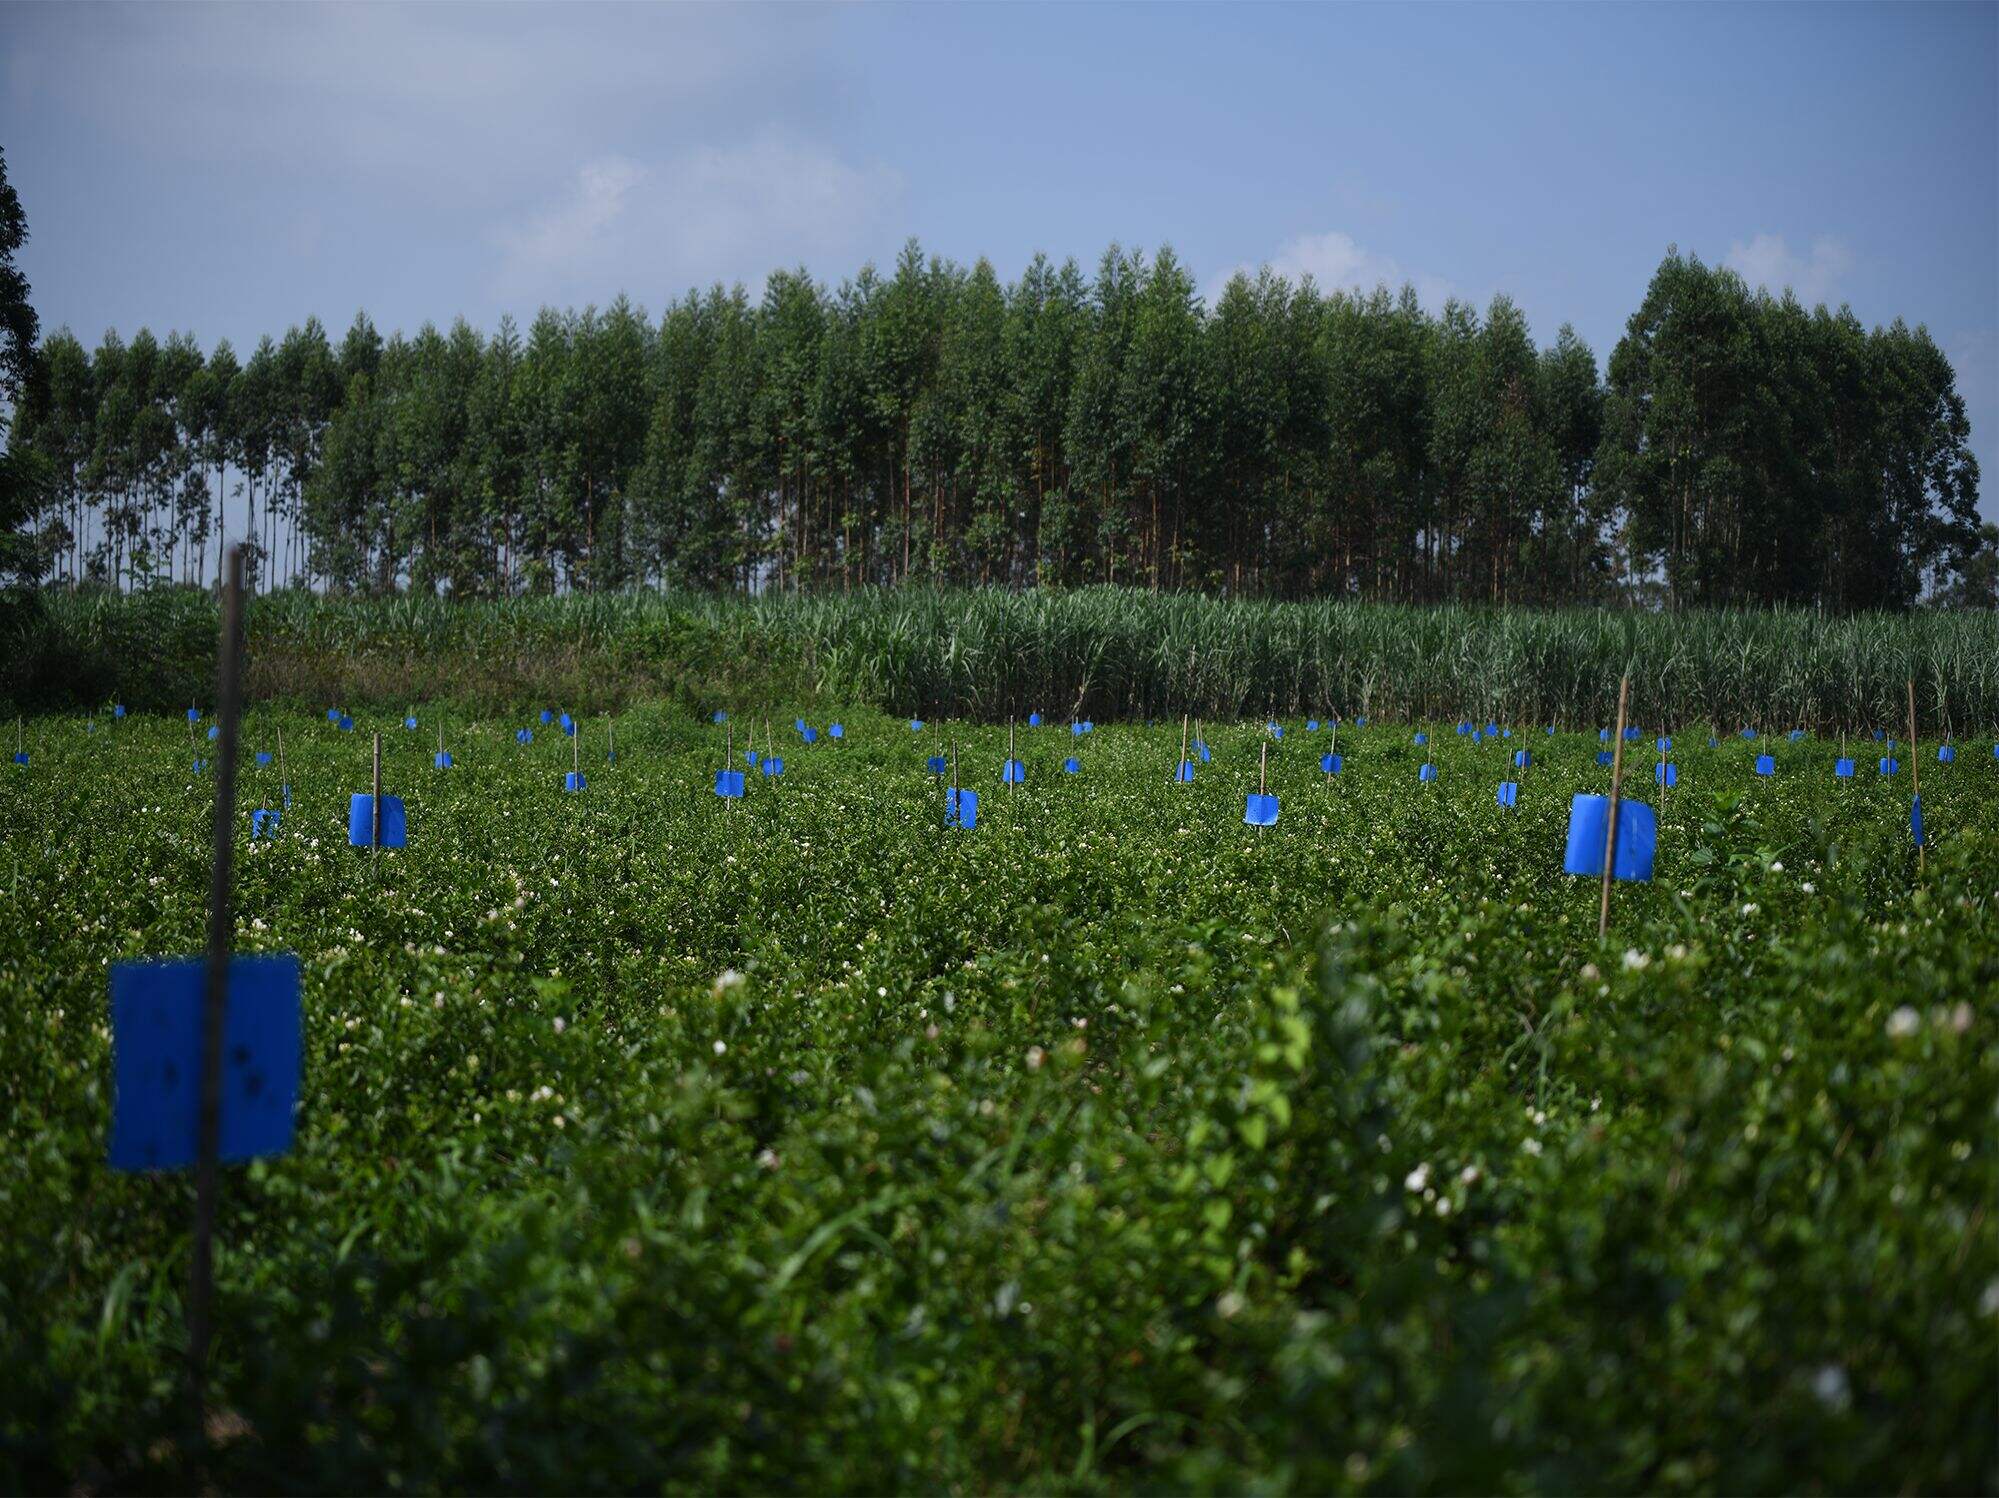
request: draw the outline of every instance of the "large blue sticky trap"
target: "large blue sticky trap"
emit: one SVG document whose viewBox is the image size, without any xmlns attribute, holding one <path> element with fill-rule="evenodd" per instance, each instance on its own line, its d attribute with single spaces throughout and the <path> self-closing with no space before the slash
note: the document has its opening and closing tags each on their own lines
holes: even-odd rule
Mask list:
<svg viewBox="0 0 1999 1498">
<path fill-rule="evenodd" d="M 1419 769 L 1419 781 L 1428 783 L 1435 780 L 1437 776 L 1437 767 L 1432 763 L 1425 762 Z"/>
<path fill-rule="evenodd" d="M 1627 727 L 1624 735 L 1626 742 L 1637 742 L 1642 736 L 1642 729 L 1635 726 Z"/>
<path fill-rule="evenodd" d="M 551 710 L 546 709 L 542 709 L 539 714 L 539 721 L 544 726 L 549 725 L 553 720 L 553 714 Z"/>
<path fill-rule="evenodd" d="M 818 737 L 817 729 L 806 725 L 801 731 L 802 741 L 808 745 L 816 742 Z"/>
<path fill-rule="evenodd" d="M 1596 756 L 1596 763 L 1600 766 L 1607 767 L 1613 765 L 1613 751 L 1607 750 L 1599 750 Z"/>
<path fill-rule="evenodd" d="M 354 722 L 351 716 L 343 714 L 338 721 L 338 728 L 342 731 L 351 733 L 354 729 Z"/>
<path fill-rule="evenodd" d="M 1672 748 L 1672 738 L 1665 736 L 1659 736 L 1655 742 L 1655 748 L 1662 753 L 1669 752 Z"/>
<path fill-rule="evenodd" d="M 746 763 L 752 767 L 756 767 L 759 763 L 759 752 L 752 748 L 744 750 L 744 758 Z"/>
<path fill-rule="evenodd" d="M 1065 759 L 1063 766 L 1065 773 L 1072 774 L 1078 774 L 1081 768 L 1079 760 L 1072 756 Z"/>
<path fill-rule="evenodd" d="M 965 788 L 947 788 L 945 824 L 969 830 L 976 827 L 978 812 L 978 796 L 976 792 Z"/>
<path fill-rule="evenodd" d="M 1279 814 L 1279 800 L 1276 795 L 1251 793 L 1246 796 L 1244 819 L 1245 824 L 1255 826 L 1268 826 L 1276 824 Z"/>
<path fill-rule="evenodd" d="M 1953 762 L 1957 754 L 1953 745 L 1945 744 L 1939 747 L 1937 757 L 1939 762 L 1948 763 Z"/>
<path fill-rule="evenodd" d="M 1912 797 L 1911 810 L 1911 828 L 1915 845 L 1921 847 L 1925 845 L 1925 837 L 1920 795 Z"/>
<path fill-rule="evenodd" d="M 1554 736 L 1556 732 L 1556 727 L 1552 724 L 1548 724 L 1544 730 L 1546 736 Z"/>
<path fill-rule="evenodd" d="M 455 764 L 451 752 L 439 750 L 434 754 L 434 768 L 451 768 Z"/>
<path fill-rule="evenodd" d="M 732 770 L 717 770 L 713 792 L 718 797 L 738 799 L 745 797 L 745 772 Z"/>
<path fill-rule="evenodd" d="M 767 777 L 774 778 L 782 776 L 785 770 L 785 762 L 782 757 L 770 755 L 764 757 L 760 765 L 761 773 Z"/>
<path fill-rule="evenodd" d="M 1756 730 L 1752 727 L 1746 727 L 1741 730 L 1741 737 L 1745 740 L 1754 740 L 1757 736 Z"/>
<path fill-rule="evenodd" d="M 120 964 L 110 971 L 114 1100 L 108 1163 L 116 1170 L 178 1169 L 197 1162 L 207 969 L 205 958 Z M 299 963 L 292 955 L 234 957 L 229 963 L 223 1037 L 217 1159 L 226 1163 L 285 1152 L 291 1146 L 302 1059 Z"/>
<path fill-rule="evenodd" d="M 1513 763 L 1516 768 L 1528 768 L 1531 763 L 1531 752 L 1523 748 L 1515 751 L 1513 758 Z"/>
<path fill-rule="evenodd" d="M 1004 784 L 1024 784 L 1025 776 L 1024 764 L 1020 760 L 1010 758 L 1004 762 L 1002 778 Z"/>
<path fill-rule="evenodd" d="M 1899 770 L 1899 761 L 1892 757 L 1882 757 L 1878 763 L 1878 771 L 1881 775 L 1892 776 Z"/>
<path fill-rule="evenodd" d="M 1070 727 L 1073 736 L 1080 736 L 1084 731 L 1082 723 L 1078 720 L 1071 723 Z"/>
<path fill-rule="evenodd" d="M 828 732 L 829 737 L 836 740 L 843 740 L 844 736 L 843 723 L 835 722 L 829 725 Z"/>
<path fill-rule="evenodd" d="M 261 808 L 252 811 L 252 840 L 262 837 L 275 838 L 279 830 L 281 817 L 279 811 Z"/>
<path fill-rule="evenodd" d="M 382 798 L 380 847 L 401 848 L 406 846 L 406 817 L 403 802 L 399 796 L 384 794 Z M 369 847 L 372 841 L 373 795 L 366 793 L 354 793 L 350 800 L 349 839 L 352 846 Z"/>
<path fill-rule="evenodd" d="M 1041 716 L 1037 711 L 1029 714 L 1028 723 L 1028 727 L 1036 727 L 1040 726 L 1042 721 Z"/>
<path fill-rule="evenodd" d="M 1677 765 L 1669 761 L 1662 761 L 1655 766 L 1655 780 L 1660 784 L 1668 788 L 1676 787 L 1678 778 Z"/>
<path fill-rule="evenodd" d="M 940 754 L 927 757 L 927 767 L 930 773 L 942 775 L 948 772 L 948 762 L 946 756 Z"/>
<path fill-rule="evenodd" d="M 1195 740 L 1194 747 L 1200 759 L 1204 763 L 1211 762 L 1211 750 L 1204 740 Z"/>
<path fill-rule="evenodd" d="M 564 773 L 564 792 L 579 792 L 587 788 L 587 779 L 583 773 L 574 771 Z"/>
<path fill-rule="evenodd" d="M 1579 794 L 1573 798 L 1564 865 L 1565 872 L 1576 876 L 1602 876 L 1609 804 L 1607 796 Z M 1657 833 L 1656 814 L 1647 803 L 1621 799 L 1618 810 L 1618 833 L 1613 874 L 1620 881 L 1648 882 L 1652 876 Z"/>
<path fill-rule="evenodd" d="M 1366 716 L 1359 716 L 1356 720 L 1356 726 L 1360 728 L 1364 728 L 1368 725 L 1368 720 Z"/>
<path fill-rule="evenodd" d="M 1496 794 L 1497 804 L 1503 807 L 1516 807 L 1519 787 L 1517 782 L 1507 781 L 1498 785 Z"/>
<path fill-rule="evenodd" d="M 1775 763 L 1773 755 L 1764 754 L 1757 757 L 1755 765 L 1755 773 L 1760 776 L 1773 776 L 1775 772 Z"/>
<path fill-rule="evenodd" d="M 1343 766 L 1343 756 L 1336 753 L 1329 752 L 1321 756 L 1320 767 L 1325 774 L 1332 775 L 1341 773 Z"/>
<path fill-rule="evenodd" d="M 1455 726 L 1455 731 L 1458 736 L 1466 736 L 1476 733 L 1475 727 L 1470 721 L 1460 720 Z"/>
<path fill-rule="evenodd" d="M 1189 760 L 1184 759 L 1177 764 L 1174 778 L 1177 783 L 1190 783 L 1195 779 L 1193 763 Z"/>
<path fill-rule="evenodd" d="M 1835 769 L 1835 775 L 1839 778 L 1853 778 L 1855 774 L 1855 761 L 1851 758 L 1842 757 L 1836 760 Z"/>
<path fill-rule="evenodd" d="M 198 722 L 202 715 L 198 708 L 191 706 L 187 711 L 187 721 L 191 723 Z"/>
</svg>

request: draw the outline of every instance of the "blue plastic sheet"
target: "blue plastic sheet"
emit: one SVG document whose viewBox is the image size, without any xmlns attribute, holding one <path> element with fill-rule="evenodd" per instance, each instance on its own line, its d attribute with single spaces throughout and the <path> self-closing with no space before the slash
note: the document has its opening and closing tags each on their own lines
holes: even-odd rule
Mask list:
<svg viewBox="0 0 1999 1498">
<path fill-rule="evenodd" d="M 1276 795 L 1251 793 L 1246 796 L 1244 819 L 1245 824 L 1255 826 L 1268 826 L 1276 824 L 1279 814 L 1279 800 Z"/>
<path fill-rule="evenodd" d="M 1022 784 L 1025 780 L 1025 772 L 1024 765 L 1020 760 L 1010 758 L 1004 762 L 1002 777 L 1003 783 L 1010 784 Z"/>
<path fill-rule="evenodd" d="M 564 773 L 564 784 L 563 788 L 565 792 L 580 792 L 587 788 L 587 777 L 581 772 L 572 771 Z"/>
<path fill-rule="evenodd" d="M 1661 762 L 1655 765 L 1655 781 L 1668 788 L 1676 787 L 1678 779 L 1677 766 L 1674 762 Z"/>
<path fill-rule="evenodd" d="M 1911 808 L 1911 827 L 1913 839 L 1916 846 L 1921 847 L 1925 845 L 1925 836 L 1920 797 L 1920 795 L 1912 797 Z"/>
<path fill-rule="evenodd" d="M 818 734 L 816 729 L 810 726 L 805 726 L 800 730 L 802 741 L 808 745 L 817 742 Z"/>
<path fill-rule="evenodd" d="M 1596 756 L 1596 763 L 1602 767 L 1610 767 L 1613 763 L 1613 750 L 1599 750 Z"/>
<path fill-rule="evenodd" d="M 785 771 L 785 762 L 781 756 L 770 755 L 764 757 L 760 765 L 761 773 L 769 778 L 781 777 Z"/>
<path fill-rule="evenodd" d="M 1041 715 L 1037 712 L 1029 714 L 1028 721 L 1028 727 L 1037 727 L 1041 725 L 1042 720 Z"/>
<path fill-rule="evenodd" d="M 1329 776 L 1341 773 L 1343 768 L 1343 756 L 1338 754 L 1329 752 L 1320 758 L 1320 769 Z"/>
<path fill-rule="evenodd" d="M 338 721 L 338 728 L 344 732 L 350 732 L 354 731 L 354 722 L 351 716 L 343 714 Z"/>
<path fill-rule="evenodd" d="M 927 767 L 930 773 L 942 775 L 948 772 L 948 764 L 946 756 L 940 754 L 931 756 L 927 759 Z"/>
<path fill-rule="evenodd" d="M 1938 761 L 1944 763 L 1954 762 L 1956 755 L 1955 747 L 1945 743 L 1939 747 L 1937 754 Z"/>
<path fill-rule="evenodd" d="M 1565 872 L 1573 875 L 1601 877 L 1608 820 L 1608 796 L 1579 794 L 1573 797 L 1564 864 Z M 1648 882 L 1652 876 L 1657 834 L 1656 816 L 1650 805 L 1626 799 L 1619 802 L 1617 843 L 1613 873 L 1617 881 Z"/>
<path fill-rule="evenodd" d="M 834 722 L 828 727 L 828 735 L 832 740 L 844 740 L 844 728 L 842 723 Z"/>
<path fill-rule="evenodd" d="M 405 848 L 407 831 L 405 809 L 400 797 L 384 793 L 382 799 L 380 847 Z M 350 797 L 349 839 L 352 846 L 367 847 L 371 845 L 374 797 L 368 793 L 355 793 Z"/>
<path fill-rule="evenodd" d="M 1425 762 L 1419 769 L 1419 781 L 1427 783 L 1434 781 L 1437 777 L 1437 767 L 1432 763 Z"/>
<path fill-rule="evenodd" d="M 1878 763 L 1878 773 L 1887 776 L 1893 776 L 1899 770 L 1899 761 L 1892 757 L 1882 757 Z"/>
<path fill-rule="evenodd" d="M 1529 767 L 1531 763 L 1531 752 L 1524 749 L 1515 750 L 1512 761 L 1516 768 L 1524 769 Z"/>
<path fill-rule="evenodd" d="M 1496 794 L 1497 804 L 1503 807 L 1517 807 L 1518 789 L 1518 782 L 1506 781 L 1498 785 Z"/>
<path fill-rule="evenodd" d="M 1836 760 L 1835 769 L 1835 775 L 1839 778 L 1853 778 L 1855 774 L 1855 761 L 1851 758 L 1843 757 Z"/>
<path fill-rule="evenodd" d="M 114 1098 L 108 1164 L 119 1170 L 175 1169 L 197 1163 L 207 962 L 199 959 L 117 964 L 110 973 Z M 294 956 L 236 956 L 229 965 L 222 1054 L 218 1160 L 229 1162 L 285 1153 L 291 1146 L 302 1059 L 299 963 Z"/>
<path fill-rule="evenodd" d="M 1755 765 L 1755 773 L 1760 776 L 1773 776 L 1775 772 L 1775 763 L 1773 755 L 1764 754 L 1757 757 Z"/>
<path fill-rule="evenodd" d="M 1191 783 L 1194 779 L 1194 766 L 1190 760 L 1183 760 L 1178 763 L 1175 773 L 1175 781 L 1179 783 Z"/>
<path fill-rule="evenodd" d="M 442 769 L 454 767 L 454 759 L 449 751 L 437 751 L 434 755 L 434 767 Z"/>
<path fill-rule="evenodd" d="M 978 814 L 978 796 L 976 792 L 965 788 L 947 788 L 945 825 L 969 830 L 976 827 Z"/>
<path fill-rule="evenodd" d="M 718 770 L 715 777 L 714 790 L 715 796 L 732 799 L 742 799 L 745 794 L 745 772 L 734 770 Z"/>
</svg>

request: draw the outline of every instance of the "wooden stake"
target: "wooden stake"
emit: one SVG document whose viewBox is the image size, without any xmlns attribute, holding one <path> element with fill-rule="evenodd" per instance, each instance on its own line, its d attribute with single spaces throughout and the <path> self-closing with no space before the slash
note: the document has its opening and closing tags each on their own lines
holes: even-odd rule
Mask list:
<svg viewBox="0 0 1999 1498">
<path fill-rule="evenodd" d="M 1599 940 L 1607 935 L 1621 789 L 1621 765 L 1628 700 L 1629 677 L 1627 673 L 1621 680 L 1613 755 L 1613 774 L 1609 797 L 1606 836 L 1600 901 Z"/>
<path fill-rule="evenodd" d="M 1907 680 L 1909 749 L 1912 773 L 1912 792 L 1916 802 L 1920 800 L 1920 778 L 1919 771 L 1920 759 L 1917 743 L 1917 726 L 1913 677 Z M 1918 842 L 1918 872 L 1922 872 L 1925 865 L 1925 846 Z"/>
<path fill-rule="evenodd" d="M 572 735 L 572 772 L 580 776 L 580 721 L 575 724 L 575 731 Z"/>
<path fill-rule="evenodd" d="M 244 562 L 241 544 L 230 549 L 218 660 L 219 753 L 216 766 L 213 841 L 197 1141 L 196 1199 L 188 1308 L 188 1374 L 197 1444 L 205 1428 L 205 1379 L 211 1328 L 213 1238 L 218 1182 L 222 1057 L 226 1027 L 228 973 L 233 942 L 232 892 L 235 780 L 240 704 L 240 656 Z"/>
<path fill-rule="evenodd" d="M 1189 742 L 1189 716 L 1183 713 L 1183 726 L 1182 747 L 1179 759 L 1175 764 L 1170 778 L 1174 783 L 1178 783 L 1179 779 L 1178 771 L 1181 765 L 1188 762 Z"/>
<path fill-rule="evenodd" d="M 1007 758 L 1009 762 L 1007 781 L 1009 796 L 1016 787 L 1010 773 L 1011 763 L 1014 757 L 1015 737 L 1015 726 L 1014 721 L 1010 719 Z"/>
<path fill-rule="evenodd" d="M 378 729 L 373 735 L 371 817 L 371 856 L 379 852 L 381 840 L 382 805 L 381 772 L 381 736 Z"/>
<path fill-rule="evenodd" d="M 1259 788 L 1259 795 L 1267 794 L 1267 760 L 1268 738 L 1267 734 L 1260 747 Z"/>
</svg>

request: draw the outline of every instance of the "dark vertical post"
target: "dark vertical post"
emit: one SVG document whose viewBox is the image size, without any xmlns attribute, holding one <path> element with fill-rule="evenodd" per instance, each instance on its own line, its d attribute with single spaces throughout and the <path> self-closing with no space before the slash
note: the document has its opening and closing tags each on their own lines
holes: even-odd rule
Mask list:
<svg viewBox="0 0 1999 1498">
<path fill-rule="evenodd" d="M 1909 748 L 1912 774 L 1912 790 L 1916 803 L 1920 798 L 1920 780 L 1919 771 L 1920 759 L 1917 742 L 1917 725 L 1913 678 L 1908 678 L 1907 686 Z M 1922 873 L 1925 863 L 1925 849 L 1923 844 L 1918 842 L 1918 871 Z"/>
<path fill-rule="evenodd" d="M 382 810 L 381 759 L 381 735 L 377 730 L 373 735 L 372 764 L 371 829 L 371 857 L 378 852 L 381 842 Z"/>
<path fill-rule="evenodd" d="M 1613 753 L 1613 776 L 1609 795 L 1606 837 L 1600 903 L 1599 940 L 1607 935 L 1621 790 L 1621 764 L 1627 712 L 1629 679 L 1628 674 L 1621 679 Z"/>
<path fill-rule="evenodd" d="M 228 975 L 233 937 L 232 890 L 235 782 L 239 728 L 243 561 L 241 544 L 230 549 L 218 652 L 219 752 L 216 757 L 213 844 L 197 1141 L 196 1198 L 188 1311 L 189 1384 L 197 1442 L 205 1424 L 205 1380 L 211 1325 L 213 1231 L 216 1208 L 222 1061 L 226 1021 Z"/>
</svg>

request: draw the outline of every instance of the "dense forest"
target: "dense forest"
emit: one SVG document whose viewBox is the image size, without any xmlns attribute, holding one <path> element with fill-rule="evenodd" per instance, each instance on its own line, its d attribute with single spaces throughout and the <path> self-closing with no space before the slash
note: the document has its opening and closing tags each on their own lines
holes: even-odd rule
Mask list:
<svg viewBox="0 0 1999 1498">
<path fill-rule="evenodd" d="M 1543 348 L 1512 301 L 1423 309 L 1413 291 L 1329 292 L 1267 273 L 1233 278 L 1209 307 L 1174 254 L 1109 249 L 1093 274 L 1038 257 L 1016 281 L 923 255 L 912 241 L 886 276 L 870 265 L 835 288 L 801 270 L 772 274 L 757 299 L 739 286 L 689 294 L 655 321 L 626 299 L 482 332 L 462 322 L 384 337 L 364 314 L 337 341 L 314 319 L 248 351 L 145 330 L 88 348 L 65 328 L 47 338 L 17 406 L 8 450 L 35 478 L 15 540 L 21 572 L 52 586 L 212 582 L 226 541 L 251 540 L 259 586 L 483 597 L 666 585 L 762 591 L 902 584 L 1116 584 L 1265 596 L 1543 604 L 1644 599 L 1678 606 L 1789 603 L 1843 610 L 1904 607 L 1990 569 L 1964 407 L 1949 363 L 1922 327 L 1865 328 L 1853 315 L 1752 291 L 1734 273 L 1670 251 L 1601 374 L 1594 354 L 1566 326 Z"/>
</svg>

